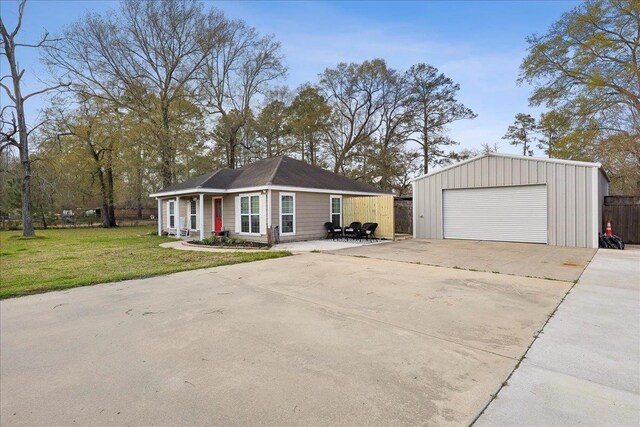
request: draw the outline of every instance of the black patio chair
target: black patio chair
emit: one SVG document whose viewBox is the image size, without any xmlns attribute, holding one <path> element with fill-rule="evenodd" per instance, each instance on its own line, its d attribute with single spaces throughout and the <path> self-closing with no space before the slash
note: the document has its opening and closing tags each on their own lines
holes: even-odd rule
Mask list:
<svg viewBox="0 0 640 427">
<path fill-rule="evenodd" d="M 378 226 L 378 223 L 364 223 L 361 228 L 359 233 L 359 238 L 362 239 L 363 237 L 367 240 L 371 239 L 373 240 L 377 240 L 377 237 L 375 236 L 375 232 Z"/>
<path fill-rule="evenodd" d="M 344 236 L 348 238 L 349 237 L 354 238 L 358 237 L 360 229 L 361 229 L 362 225 L 362 223 L 358 222 L 352 222 L 349 226 L 344 229 Z"/>
<path fill-rule="evenodd" d="M 335 225 L 331 222 L 326 222 L 325 224 L 324 222 L 324 227 L 327 233 L 326 236 L 327 239 L 331 237 L 333 239 L 334 239 L 342 237 L 342 235 L 343 231 L 341 227 Z"/>
</svg>

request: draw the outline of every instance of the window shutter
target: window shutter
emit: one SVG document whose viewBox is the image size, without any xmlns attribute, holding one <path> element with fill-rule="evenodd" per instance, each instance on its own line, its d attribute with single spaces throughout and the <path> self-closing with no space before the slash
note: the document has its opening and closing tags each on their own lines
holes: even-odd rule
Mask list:
<svg viewBox="0 0 640 427">
<path fill-rule="evenodd" d="M 262 235 L 266 235 L 267 231 L 267 215 L 266 210 L 267 200 L 266 195 L 262 194 L 259 196 L 260 212 L 260 234 Z"/>
<path fill-rule="evenodd" d="M 240 205 L 240 197 L 236 195 L 235 200 L 235 232 L 240 234 L 241 230 L 241 226 Z"/>
</svg>

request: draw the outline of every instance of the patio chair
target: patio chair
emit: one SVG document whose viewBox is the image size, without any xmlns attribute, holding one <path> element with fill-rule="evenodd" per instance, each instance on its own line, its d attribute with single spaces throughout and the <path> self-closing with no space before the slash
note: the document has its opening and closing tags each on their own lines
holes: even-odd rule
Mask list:
<svg viewBox="0 0 640 427">
<path fill-rule="evenodd" d="M 180 221 L 182 226 L 179 231 L 178 237 L 186 237 L 190 236 L 190 227 L 188 226 L 186 226 L 185 218 L 181 218 Z"/>
<path fill-rule="evenodd" d="M 325 224 L 324 222 L 324 227 L 327 233 L 326 236 L 327 240 L 330 237 L 335 240 L 337 236 L 337 238 L 342 237 L 342 233 L 343 231 L 341 227 L 335 225 L 331 222 L 326 222 Z"/>
<path fill-rule="evenodd" d="M 362 223 L 358 222 L 352 222 L 349 226 L 344 229 L 344 233 L 345 237 L 349 237 L 354 238 L 358 237 L 360 229 L 361 229 L 362 225 Z"/>
<path fill-rule="evenodd" d="M 363 238 L 363 236 L 366 240 L 373 239 L 377 240 L 377 237 L 375 236 L 375 232 L 378 226 L 378 223 L 364 223 L 361 228 L 359 233 L 359 238 Z"/>
</svg>

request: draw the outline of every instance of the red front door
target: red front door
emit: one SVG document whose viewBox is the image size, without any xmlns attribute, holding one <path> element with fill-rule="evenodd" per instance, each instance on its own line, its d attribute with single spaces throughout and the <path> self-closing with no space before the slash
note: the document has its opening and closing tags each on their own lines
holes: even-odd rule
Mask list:
<svg viewBox="0 0 640 427">
<path fill-rule="evenodd" d="M 213 211 L 214 221 L 214 231 L 217 233 L 222 230 L 222 223 L 223 225 L 222 216 L 222 200 L 221 198 L 217 198 L 215 199 L 214 200 L 214 207 Z"/>
</svg>

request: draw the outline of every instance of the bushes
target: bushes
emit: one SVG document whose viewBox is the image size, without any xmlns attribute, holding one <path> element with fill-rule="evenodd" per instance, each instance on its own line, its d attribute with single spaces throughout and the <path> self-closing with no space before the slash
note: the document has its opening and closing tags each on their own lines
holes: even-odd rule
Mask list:
<svg viewBox="0 0 640 427">
<path fill-rule="evenodd" d="M 254 248 L 267 248 L 271 247 L 268 244 L 260 242 L 248 241 L 237 238 L 231 237 L 226 237 L 212 236 L 200 240 L 190 241 L 189 243 L 200 245 L 214 246 L 221 247 Z"/>
</svg>

